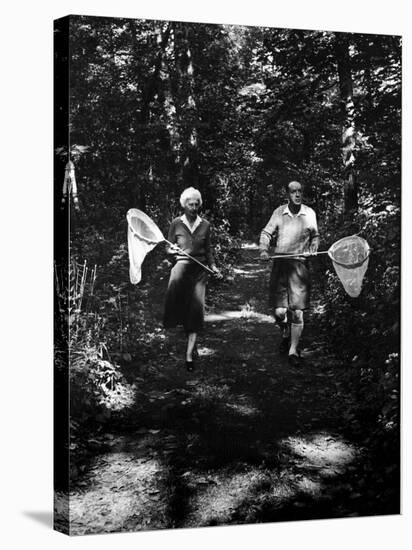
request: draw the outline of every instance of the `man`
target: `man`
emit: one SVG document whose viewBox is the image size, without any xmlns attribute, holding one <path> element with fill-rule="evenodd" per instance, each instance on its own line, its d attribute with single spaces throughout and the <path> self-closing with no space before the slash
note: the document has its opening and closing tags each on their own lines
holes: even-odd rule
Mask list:
<svg viewBox="0 0 412 550">
<path fill-rule="evenodd" d="M 270 303 L 274 310 L 275 319 L 281 330 L 282 340 L 279 350 L 284 353 L 288 352 L 289 363 L 295 367 L 300 366 L 301 362 L 298 345 L 302 334 L 304 324 L 303 311 L 309 307 L 310 293 L 310 277 L 307 264 L 307 257 L 317 252 L 319 243 L 319 237 L 315 212 L 310 208 L 302 203 L 302 185 L 296 181 L 292 181 L 287 185 L 288 203 L 275 209 L 268 223 L 262 231 L 260 237 L 260 258 L 269 259 L 268 251 L 272 238 L 275 245 L 275 255 L 296 254 L 296 258 L 274 259 L 270 280 Z"/>
</svg>

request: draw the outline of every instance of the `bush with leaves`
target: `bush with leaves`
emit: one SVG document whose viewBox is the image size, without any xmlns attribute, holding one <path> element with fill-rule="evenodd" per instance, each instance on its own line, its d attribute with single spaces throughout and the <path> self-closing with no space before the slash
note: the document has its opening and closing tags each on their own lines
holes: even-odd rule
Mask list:
<svg viewBox="0 0 412 550">
<path fill-rule="evenodd" d="M 89 440 L 94 438 L 101 428 L 110 421 L 120 417 L 129 408 L 135 404 L 136 394 L 136 386 L 128 383 L 121 372 L 120 367 L 105 357 L 107 353 L 104 346 L 98 347 L 93 345 L 89 342 L 79 341 L 72 345 L 70 352 L 71 361 L 69 374 L 70 388 L 70 420 L 71 424 L 70 441 L 70 447 L 73 452 L 74 461 L 80 460 L 87 451 Z"/>
<path fill-rule="evenodd" d="M 353 380 L 358 391 L 358 411 L 367 412 L 377 431 L 392 432 L 395 439 L 399 425 L 399 362 L 400 260 L 400 210 L 392 205 L 384 204 L 369 210 L 365 209 L 355 222 L 358 227 L 362 227 L 361 235 L 366 238 L 371 248 L 371 254 L 368 269 L 359 298 L 351 298 L 346 294 L 332 268 L 327 269 L 324 290 L 324 305 L 317 321 L 328 336 L 327 341 L 331 351 L 339 350 L 339 356 L 347 365 L 352 367 Z M 336 234 L 335 239 L 340 238 L 343 234 Z M 331 241 L 334 235 L 330 234 Z"/>
</svg>

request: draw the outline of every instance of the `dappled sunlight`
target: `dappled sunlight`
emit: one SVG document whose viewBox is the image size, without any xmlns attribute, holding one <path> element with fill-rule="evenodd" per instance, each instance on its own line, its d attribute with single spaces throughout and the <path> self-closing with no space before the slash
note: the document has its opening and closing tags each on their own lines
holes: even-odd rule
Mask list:
<svg viewBox="0 0 412 550">
<path fill-rule="evenodd" d="M 225 321 L 237 319 L 240 319 L 242 315 L 241 311 L 234 310 L 232 311 L 223 311 L 219 313 L 210 313 L 205 316 L 205 323 L 210 322 Z"/>
<path fill-rule="evenodd" d="M 308 477 L 304 476 L 296 481 L 296 487 L 299 492 L 309 495 L 313 497 L 320 496 L 322 492 L 322 484 L 320 481 L 316 481 Z"/>
<path fill-rule="evenodd" d="M 206 346 L 198 346 L 197 350 L 200 357 L 208 357 L 212 356 L 216 354 L 216 350 L 210 348 Z"/>
<path fill-rule="evenodd" d="M 255 467 L 240 473 L 231 473 L 226 470 L 222 470 L 208 477 L 208 484 L 197 485 L 198 492 L 192 497 L 190 504 L 192 511 L 188 518 L 188 526 L 193 525 L 203 526 L 230 523 L 234 517 L 238 519 L 256 521 L 255 514 L 256 504 L 264 505 L 266 509 L 275 511 L 299 501 L 303 497 L 318 499 L 322 497 L 323 485 L 321 481 L 304 475 L 294 475 L 290 470 L 284 470 L 279 473 Z M 186 477 L 189 485 L 196 485 L 196 478 L 194 472 Z"/>
<path fill-rule="evenodd" d="M 225 400 L 229 398 L 231 394 L 229 386 L 225 384 L 216 385 L 208 383 L 203 383 L 201 382 L 196 385 L 193 392 L 193 397 L 196 396 L 206 400 Z"/>
<path fill-rule="evenodd" d="M 233 270 L 236 275 L 241 275 L 246 278 L 255 278 L 259 277 L 260 274 L 266 272 L 266 268 L 260 268 L 251 270 L 247 270 L 238 268 L 234 268 Z"/>
<path fill-rule="evenodd" d="M 313 307 L 313 311 L 314 315 L 318 315 L 319 316 L 324 314 L 326 309 L 326 305 L 324 304 L 318 303 L 320 304 L 317 304 Z"/>
<path fill-rule="evenodd" d="M 160 492 L 157 488 L 159 480 L 163 473 L 163 467 L 157 459 L 136 458 L 133 453 L 123 452 L 106 453 L 97 458 L 90 477 L 83 485 L 82 490 L 70 496 L 70 512 L 72 528 L 72 534 L 81 534 L 111 531 L 127 530 L 127 523 L 130 516 L 137 519 L 141 515 L 147 518 L 155 518 L 155 523 L 158 528 L 158 521 L 165 513 L 165 503 L 159 504 L 158 498 L 153 498 Z M 133 530 L 137 525 L 133 524 Z"/>
<path fill-rule="evenodd" d="M 242 416 L 250 416 L 248 417 L 256 416 L 261 413 L 260 409 L 257 408 L 248 404 L 238 403 L 226 403 L 226 407 L 234 411 L 238 414 Z"/>
<path fill-rule="evenodd" d="M 303 494 L 314 498 L 318 497 L 322 494 L 323 486 L 322 481 L 303 474 L 297 474 L 289 470 L 283 470 L 279 476 L 274 480 L 271 488 L 270 493 L 275 499 L 276 504 L 284 503 L 292 501 L 299 494 Z"/>
<path fill-rule="evenodd" d="M 318 511 L 320 515 L 327 512 L 329 499 L 338 491 L 347 491 L 347 485 L 341 481 L 341 476 L 359 453 L 353 446 L 341 438 L 325 433 L 318 433 L 304 437 L 291 436 L 280 442 L 280 447 L 286 453 L 272 456 L 275 460 L 272 468 L 249 467 L 247 471 L 235 473 L 225 468 L 208 474 L 208 483 L 197 486 L 197 493 L 191 498 L 190 507 L 192 511 L 188 518 L 188 525 L 213 525 L 229 523 L 236 519 L 238 523 L 256 521 L 256 506 L 260 509 L 264 517 L 273 520 L 279 519 L 286 510 L 289 519 L 309 507 L 319 506 Z M 330 483 L 336 477 L 336 483 Z"/>
<path fill-rule="evenodd" d="M 262 411 L 256 407 L 252 399 L 245 394 L 237 394 L 226 384 L 212 384 L 198 381 L 194 387 L 193 390 L 192 396 L 185 399 L 186 404 L 191 402 L 195 399 L 200 399 L 204 401 L 213 402 L 217 401 L 226 409 L 228 409 L 241 416 L 252 417 L 259 415 Z"/>
<path fill-rule="evenodd" d="M 191 505 L 193 511 L 189 519 L 189 525 L 207 525 L 221 523 L 225 523 L 229 521 L 233 513 L 244 500 L 249 497 L 256 482 L 256 477 L 258 471 L 249 470 L 248 472 L 229 475 L 223 472 L 218 475 L 208 484 L 204 490 L 200 491 L 192 498 Z"/>
<path fill-rule="evenodd" d="M 259 248 L 258 244 L 254 242 L 242 242 L 241 247 L 242 249 L 247 250 L 258 250 Z"/>
<path fill-rule="evenodd" d="M 210 313 L 205 316 L 205 323 L 213 323 L 223 321 L 230 321 L 242 319 L 246 319 L 253 318 L 256 322 L 269 323 L 273 324 L 275 322 L 272 316 L 261 313 L 255 311 L 251 308 L 244 307 L 242 310 L 233 310 L 223 311 L 219 313 Z"/>
<path fill-rule="evenodd" d="M 224 406 L 243 416 L 253 416 L 259 414 L 260 410 L 254 405 L 252 399 L 245 394 L 237 394 L 226 384 L 222 384 L 216 385 L 208 383 L 198 383 L 194 389 L 193 395 L 201 398 L 205 400 L 220 400 Z"/>
<path fill-rule="evenodd" d="M 320 433 L 305 437 L 297 437 L 295 436 L 287 438 L 281 442 L 281 446 L 285 447 L 294 453 L 299 460 L 302 466 L 312 469 L 317 469 L 321 471 L 325 474 L 338 474 L 343 473 L 348 465 L 354 461 L 357 456 L 357 451 L 355 447 L 337 436 L 333 436 L 327 433 Z"/>
</svg>

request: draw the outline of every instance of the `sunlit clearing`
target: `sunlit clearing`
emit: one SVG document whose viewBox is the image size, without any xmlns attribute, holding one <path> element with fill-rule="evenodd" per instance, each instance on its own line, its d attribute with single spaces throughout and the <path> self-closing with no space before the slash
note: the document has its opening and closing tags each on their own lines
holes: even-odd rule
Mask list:
<svg viewBox="0 0 412 550">
<path fill-rule="evenodd" d="M 231 321 L 238 319 L 245 319 L 252 318 L 258 322 L 271 323 L 275 322 L 272 316 L 267 315 L 253 311 L 253 309 L 244 308 L 240 311 L 226 311 L 219 313 L 210 313 L 205 316 L 205 322 Z"/>
<path fill-rule="evenodd" d="M 258 273 L 266 272 L 266 269 L 264 268 L 256 269 L 255 268 L 253 272 L 246 270 L 238 268 L 233 268 L 234 273 L 243 275 L 247 277 L 256 277 Z"/>
<path fill-rule="evenodd" d="M 199 356 L 203 357 L 210 356 L 216 354 L 216 350 L 209 348 L 205 346 L 200 346 L 197 348 Z"/>
<path fill-rule="evenodd" d="M 326 433 L 319 433 L 305 438 L 297 437 L 290 437 L 282 441 L 283 446 L 289 449 L 301 459 L 301 464 L 310 468 L 320 469 L 327 473 L 341 473 L 356 457 L 356 449 L 351 445 L 340 438 Z"/>
<path fill-rule="evenodd" d="M 105 531 L 105 523 L 107 519 L 111 531 L 123 529 L 125 521 L 131 516 L 148 515 L 148 511 L 151 507 L 154 517 L 163 511 L 159 509 L 159 503 L 151 498 L 146 487 L 151 486 L 155 491 L 158 484 L 158 474 L 162 474 L 162 467 L 157 460 L 141 458 L 137 458 L 131 453 L 122 452 L 102 455 L 96 461 L 92 476 L 88 482 L 88 486 L 82 492 L 71 495 L 70 500 L 70 516 L 74 534 Z"/>
<path fill-rule="evenodd" d="M 224 321 L 229 320 L 237 319 L 241 318 L 241 311 L 224 311 L 226 312 L 216 313 L 211 313 L 206 315 L 205 317 L 205 321 L 208 322 Z"/>
<path fill-rule="evenodd" d="M 322 492 L 322 482 L 305 476 L 283 470 L 280 474 L 252 467 L 249 471 L 235 474 L 220 470 L 213 478 L 208 477 L 208 485 L 202 490 L 194 473 L 186 478 L 190 487 L 193 482 L 197 487 L 198 491 L 191 500 L 192 513 L 189 525 L 195 526 L 228 523 L 239 510 L 246 510 L 246 518 L 250 512 L 253 519 L 253 506 L 265 502 L 270 506 L 278 507 L 282 503 L 287 503 L 293 501 L 297 494 L 304 494 L 315 498 L 320 496 Z"/>
<path fill-rule="evenodd" d="M 213 484 L 208 486 L 204 491 L 196 494 L 192 502 L 192 507 L 195 511 L 191 519 L 191 524 L 196 525 L 208 525 L 212 522 L 221 523 L 228 522 L 236 509 L 251 493 L 255 484 L 255 477 L 253 471 L 248 471 L 250 472 L 237 474 L 224 478 L 220 474 Z"/>
</svg>

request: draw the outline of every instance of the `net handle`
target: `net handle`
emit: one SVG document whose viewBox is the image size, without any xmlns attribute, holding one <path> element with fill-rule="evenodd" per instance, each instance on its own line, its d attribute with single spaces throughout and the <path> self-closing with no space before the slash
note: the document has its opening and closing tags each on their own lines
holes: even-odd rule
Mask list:
<svg viewBox="0 0 412 550">
<path fill-rule="evenodd" d="M 128 219 L 128 224 L 130 229 L 136 238 L 140 239 L 144 241 L 149 244 L 158 244 L 163 241 L 167 243 L 171 246 L 178 246 L 168 240 L 162 235 L 162 240 L 157 241 L 153 241 L 148 239 L 140 234 L 133 228 Z M 180 248 L 178 247 L 178 252 L 189 258 L 195 262 L 211 274 L 214 275 L 214 271 L 204 264 Z"/>
<path fill-rule="evenodd" d="M 331 251 L 333 247 L 331 247 L 326 251 L 319 251 L 313 254 L 280 254 L 272 256 L 269 256 L 269 259 L 295 258 L 308 258 L 319 255 L 324 254 L 328 254 L 331 260 L 338 265 L 348 268 L 353 268 L 361 266 L 368 259 L 370 255 L 370 248 L 368 248 L 366 255 L 362 260 L 356 263 L 352 264 L 344 264 L 336 260 L 333 256 Z"/>
<path fill-rule="evenodd" d="M 327 251 L 320 251 L 313 254 L 280 254 L 272 256 L 269 256 L 268 259 L 272 259 L 293 258 L 308 258 L 322 254 L 328 254 L 329 250 Z"/>
<path fill-rule="evenodd" d="M 183 250 L 174 243 L 171 242 L 164 238 L 164 241 L 170 245 L 171 246 L 177 247 L 177 248 L 179 252 L 192 260 L 202 267 L 211 274 L 214 275 L 214 271 L 204 264 Z"/>
</svg>

